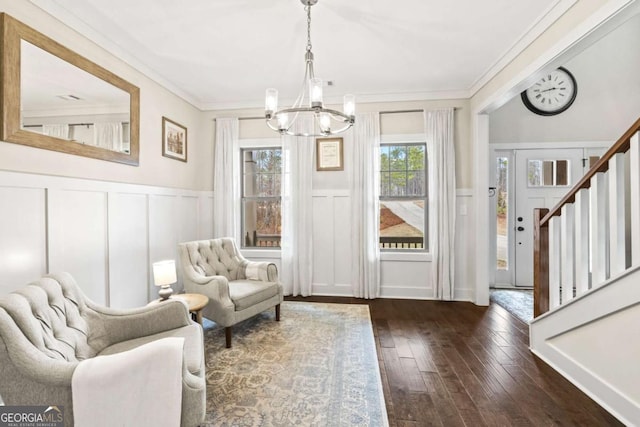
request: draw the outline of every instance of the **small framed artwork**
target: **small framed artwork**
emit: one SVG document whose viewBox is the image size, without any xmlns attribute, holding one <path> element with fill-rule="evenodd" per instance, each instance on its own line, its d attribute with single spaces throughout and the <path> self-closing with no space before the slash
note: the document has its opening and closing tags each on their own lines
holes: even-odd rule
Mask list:
<svg viewBox="0 0 640 427">
<path fill-rule="evenodd" d="M 344 169 L 343 160 L 343 138 L 318 138 L 316 141 L 316 171 L 341 171 Z"/>
<path fill-rule="evenodd" d="M 163 116 L 162 121 L 162 155 L 167 157 L 185 162 L 187 162 L 187 128 Z"/>
</svg>

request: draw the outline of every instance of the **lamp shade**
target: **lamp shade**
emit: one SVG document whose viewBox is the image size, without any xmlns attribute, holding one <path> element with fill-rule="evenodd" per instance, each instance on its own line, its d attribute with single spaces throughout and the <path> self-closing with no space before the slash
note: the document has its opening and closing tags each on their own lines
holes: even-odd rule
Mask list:
<svg viewBox="0 0 640 427">
<path fill-rule="evenodd" d="M 175 260 L 163 260 L 165 261 L 160 261 L 153 264 L 154 282 L 156 286 L 161 286 L 170 285 L 177 282 L 176 270 L 175 265 Z"/>
</svg>

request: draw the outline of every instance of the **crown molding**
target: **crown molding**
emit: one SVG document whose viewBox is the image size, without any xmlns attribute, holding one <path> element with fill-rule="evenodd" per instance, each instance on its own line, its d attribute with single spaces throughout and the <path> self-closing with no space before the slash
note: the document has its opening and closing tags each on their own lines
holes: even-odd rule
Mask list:
<svg viewBox="0 0 640 427">
<path fill-rule="evenodd" d="M 470 98 L 470 94 L 468 90 L 450 90 L 452 91 L 410 92 L 371 94 L 355 94 L 356 98 L 356 104 L 369 103 L 416 101 L 443 100 L 466 99 Z M 203 103 L 201 110 L 206 111 L 245 109 L 263 109 L 263 104 L 257 105 L 255 101 L 247 101 L 243 102 L 215 102 Z M 342 105 L 343 101 L 342 97 L 325 97 L 323 102 L 327 105 Z M 278 101 L 282 105 L 291 105 L 295 101 L 292 99 L 283 99 Z"/>
<path fill-rule="evenodd" d="M 592 42 L 610 31 L 626 19 L 640 12 L 640 0 L 610 0 L 603 6 L 557 41 L 541 55 L 536 58 L 489 96 L 473 107 L 474 114 L 488 114 L 498 108 L 532 84 L 540 71 L 546 69 L 552 69 L 562 65 L 573 48 L 578 48 L 582 42 Z"/>
<path fill-rule="evenodd" d="M 496 62 L 492 65 L 474 82 L 469 90 L 469 97 L 473 96 L 521 53 L 535 40 L 542 34 L 578 1 L 576 0 L 556 0 L 553 4 L 548 7 L 539 17 L 520 37 L 510 48 L 506 50 Z"/>
<path fill-rule="evenodd" d="M 71 11 L 58 3 L 54 0 L 27 0 L 31 3 L 78 33 L 91 41 L 103 49 L 161 86 L 200 110 L 203 110 L 201 102 L 157 73 L 140 61 L 133 55 L 103 35 L 97 30 L 80 19 Z"/>
<path fill-rule="evenodd" d="M 126 50 L 103 35 L 96 29 L 77 17 L 72 11 L 59 4 L 56 0 L 28 0 L 34 5 L 77 32 L 161 86 L 201 111 L 229 110 L 234 109 L 262 108 L 254 101 L 220 102 L 198 99 L 171 82 L 147 66 Z M 356 102 L 363 103 L 469 99 L 474 95 L 572 6 L 578 1 L 576 0 L 556 0 L 524 34 L 480 77 L 473 83 L 469 89 L 457 90 L 377 93 L 365 94 L 356 94 Z M 324 100 L 328 104 L 342 105 L 342 99 L 333 99 L 329 98 Z"/>
</svg>

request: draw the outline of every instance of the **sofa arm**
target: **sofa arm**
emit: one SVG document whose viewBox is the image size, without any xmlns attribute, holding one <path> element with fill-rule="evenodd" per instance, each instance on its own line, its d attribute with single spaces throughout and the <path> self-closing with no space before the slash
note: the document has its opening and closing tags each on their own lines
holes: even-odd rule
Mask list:
<svg viewBox="0 0 640 427">
<path fill-rule="evenodd" d="M 17 328 L 9 316 L 4 310 L 0 309 L 0 365 L 0 372 L 11 365 L 5 360 L 8 358 L 21 375 L 43 385 L 58 387 L 68 387 L 71 382 L 72 375 L 79 362 L 71 362 L 64 360 L 54 359 L 46 355 L 32 344 L 22 331 Z"/>
<path fill-rule="evenodd" d="M 260 280 L 260 281 L 277 282 L 278 280 L 278 274 L 277 267 L 274 263 L 264 262 L 256 262 L 245 260 L 244 267 L 240 270 L 239 279 Z"/>
<path fill-rule="evenodd" d="M 175 300 L 170 300 L 165 303 L 131 309 L 115 309 L 99 306 L 87 300 L 87 306 L 91 309 L 86 313 L 91 325 L 91 345 L 100 350 L 115 343 L 146 336 L 189 325 L 192 323 L 187 306 L 183 301 Z"/>
<path fill-rule="evenodd" d="M 165 425 L 176 426 L 180 425 L 181 411 L 182 381 L 184 370 L 184 337 L 167 337 L 150 342 L 120 353 L 99 356 L 81 361 L 74 373 L 72 379 L 73 412 L 75 424 L 81 426 L 98 425 Z M 111 403 L 113 407 L 105 406 L 105 402 Z M 100 422 L 96 423 L 96 414 Z"/>
<path fill-rule="evenodd" d="M 227 278 L 223 276 L 197 276 L 193 277 L 189 277 L 185 282 L 185 287 L 188 292 L 198 293 L 207 296 L 212 304 L 221 309 L 233 309 L 234 305 L 230 297 L 229 290 L 229 283 Z"/>
</svg>

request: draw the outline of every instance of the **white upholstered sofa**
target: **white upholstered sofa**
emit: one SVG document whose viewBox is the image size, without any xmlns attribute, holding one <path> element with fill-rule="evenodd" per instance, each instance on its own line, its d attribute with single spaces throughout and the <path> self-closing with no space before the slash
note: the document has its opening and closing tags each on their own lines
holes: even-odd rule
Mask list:
<svg viewBox="0 0 640 427">
<path fill-rule="evenodd" d="M 283 300 L 283 289 L 278 279 L 277 267 L 273 263 L 249 261 L 242 256 L 232 238 L 213 239 L 187 242 L 178 244 L 179 260 L 185 292 L 205 294 L 210 300 L 202 312 L 205 317 L 226 328 L 226 348 L 231 347 L 231 326 L 275 306 L 275 317 L 278 322 L 280 315 L 280 305 Z"/>
<path fill-rule="evenodd" d="M 74 426 L 72 388 L 72 376 L 82 361 L 102 355 L 120 354 L 166 337 L 184 338 L 182 365 L 182 390 L 181 426 L 196 426 L 204 420 L 206 396 L 203 335 L 201 326 L 191 320 L 186 306 L 179 301 L 127 310 L 116 310 L 99 306 L 85 297 L 72 277 L 67 272 L 48 276 L 0 298 L 0 394 L 6 405 L 63 405 L 65 426 Z"/>
</svg>

